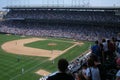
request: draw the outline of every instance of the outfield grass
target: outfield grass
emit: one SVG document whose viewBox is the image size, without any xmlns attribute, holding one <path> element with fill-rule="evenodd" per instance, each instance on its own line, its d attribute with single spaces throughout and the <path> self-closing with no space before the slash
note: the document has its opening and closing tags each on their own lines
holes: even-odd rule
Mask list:
<svg viewBox="0 0 120 80">
<path fill-rule="evenodd" d="M 40 69 L 44 69 L 50 72 L 53 72 L 57 70 L 56 65 L 57 67 L 57 61 L 61 58 L 65 58 L 70 61 L 74 59 L 75 57 L 79 56 L 79 55 L 87 50 L 90 44 L 93 44 L 90 42 L 84 42 L 85 44 L 81 46 L 76 46 L 64 54 L 60 56 L 55 59 L 55 64 L 51 64 L 53 63 L 47 59 L 49 58 L 41 57 L 35 57 L 29 56 L 17 55 L 8 53 L 4 51 L 0 48 L 0 80 L 38 80 L 41 76 L 34 73 L 36 71 Z M 1 45 L 6 42 L 9 41 L 18 39 L 22 39 L 22 37 L 18 36 L 11 35 L 9 36 L 1 34 L 0 35 L 0 45 Z M 25 70 L 24 74 L 21 74 L 21 69 L 24 68 Z M 20 58 L 20 62 L 17 61 L 18 56 Z M 23 38 L 27 38 L 29 37 L 25 37 Z M 68 44 L 68 42 L 65 43 Z M 72 45 L 71 43 L 70 45 Z"/>
</svg>

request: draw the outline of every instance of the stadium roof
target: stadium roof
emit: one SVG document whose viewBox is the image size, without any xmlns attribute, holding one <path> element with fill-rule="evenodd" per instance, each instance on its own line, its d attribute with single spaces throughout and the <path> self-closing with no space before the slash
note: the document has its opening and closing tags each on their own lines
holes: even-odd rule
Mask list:
<svg viewBox="0 0 120 80">
<path fill-rule="evenodd" d="M 48 7 L 42 6 L 41 7 L 35 6 L 8 6 L 10 7 L 5 7 L 2 9 L 72 9 L 85 10 L 120 10 L 120 7 L 50 7 L 46 6 Z"/>
</svg>

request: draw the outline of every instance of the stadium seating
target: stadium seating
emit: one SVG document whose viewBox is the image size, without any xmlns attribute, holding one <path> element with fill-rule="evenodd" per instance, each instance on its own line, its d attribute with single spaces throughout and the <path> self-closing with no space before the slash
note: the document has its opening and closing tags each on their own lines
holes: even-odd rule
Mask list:
<svg viewBox="0 0 120 80">
<path fill-rule="evenodd" d="M 117 36 L 116 32 L 117 33 L 118 33 L 120 29 L 120 27 L 109 26 L 109 29 L 108 26 L 103 26 L 97 25 L 99 26 L 89 25 L 82 25 L 76 24 L 78 25 L 72 24 L 60 24 L 58 23 L 54 24 L 50 24 L 46 23 L 48 24 L 38 22 L 34 22 L 18 21 L 3 21 L 5 22 L 1 23 L 2 24 L 0 28 L 0 32 L 15 34 L 24 35 L 33 36 L 48 37 L 52 37 L 67 38 L 81 40 L 85 40 L 94 41 L 100 38 L 111 38 L 113 36 Z"/>
</svg>

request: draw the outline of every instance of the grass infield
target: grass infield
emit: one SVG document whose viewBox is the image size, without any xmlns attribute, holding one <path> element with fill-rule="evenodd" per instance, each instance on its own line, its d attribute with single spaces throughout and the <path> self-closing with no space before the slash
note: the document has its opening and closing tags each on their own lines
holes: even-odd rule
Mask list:
<svg viewBox="0 0 120 80">
<path fill-rule="evenodd" d="M 47 40 L 38 41 L 27 44 L 25 44 L 25 46 L 30 47 L 43 49 L 50 50 L 64 50 L 69 47 L 73 45 L 74 44 L 66 41 L 58 40 L 51 40 L 49 39 Z M 49 45 L 50 43 L 51 45 Z M 55 44 L 56 45 L 54 45 L 54 44 Z M 52 45 L 52 44 L 53 44 L 53 45 Z"/>
</svg>

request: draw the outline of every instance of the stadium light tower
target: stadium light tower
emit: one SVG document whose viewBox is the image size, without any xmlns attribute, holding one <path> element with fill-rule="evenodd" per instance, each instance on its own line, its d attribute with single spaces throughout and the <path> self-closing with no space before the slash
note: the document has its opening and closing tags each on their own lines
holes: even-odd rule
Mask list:
<svg viewBox="0 0 120 80">
<path fill-rule="evenodd" d="M 47 0 L 46 3 L 47 4 L 46 7 L 49 7 L 49 0 Z"/>
<path fill-rule="evenodd" d="M 74 7 L 74 4 L 75 0 L 72 0 L 72 5 L 70 6 Z"/>
<path fill-rule="evenodd" d="M 79 2 L 79 7 L 81 7 L 81 0 L 79 0 L 79 1 L 78 4 Z"/>
<path fill-rule="evenodd" d="M 82 6 L 85 7 L 89 7 L 90 3 L 90 0 L 82 0 Z"/>
<path fill-rule="evenodd" d="M 71 2 L 71 6 L 74 7 L 89 7 L 90 3 L 90 0 L 72 0 Z"/>
<path fill-rule="evenodd" d="M 59 0 L 57 0 L 57 7 L 59 7 Z"/>
<path fill-rule="evenodd" d="M 64 0 L 62 0 L 63 2 L 63 8 L 64 6 Z"/>
<path fill-rule="evenodd" d="M 30 0 L 28 0 L 28 7 L 30 7 Z"/>
<path fill-rule="evenodd" d="M 116 4 L 113 4 L 114 9 L 116 6 Z"/>
</svg>

